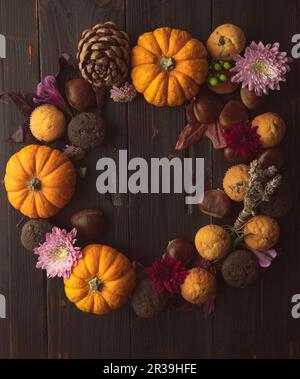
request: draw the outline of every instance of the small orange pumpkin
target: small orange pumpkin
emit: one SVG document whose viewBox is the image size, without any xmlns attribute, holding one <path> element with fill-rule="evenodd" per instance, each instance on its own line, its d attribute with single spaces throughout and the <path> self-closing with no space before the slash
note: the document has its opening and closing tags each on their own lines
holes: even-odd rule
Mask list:
<svg viewBox="0 0 300 379">
<path fill-rule="evenodd" d="M 177 29 L 172 29 L 168 27 L 163 27 L 150 32 L 145 33 L 138 38 L 137 46 L 132 49 L 132 55 L 131 59 L 132 67 L 131 75 L 133 83 L 137 91 L 143 94 L 146 100 L 150 103 L 157 106 L 177 106 L 182 104 L 193 97 L 197 94 L 201 85 L 205 82 L 208 71 L 207 52 L 203 43 L 192 37 L 188 32 Z"/>
<path fill-rule="evenodd" d="M 30 145 L 25 147 L 11 157 L 7 164 L 4 182 L 10 204 L 26 216 L 33 218 L 48 218 L 53 216 L 69 202 L 75 191 L 76 173 L 73 165 L 69 159 L 61 152 L 48 146 Z"/>
<path fill-rule="evenodd" d="M 66 297 L 72 302 L 83 312 L 93 313 L 98 315 L 102 315 L 122 307 L 127 301 L 135 285 L 135 272 L 128 258 L 113 248 L 105 245 L 94 244 L 86 246 L 83 250 L 83 256 L 72 270 L 70 278 L 64 280 Z"/>
</svg>

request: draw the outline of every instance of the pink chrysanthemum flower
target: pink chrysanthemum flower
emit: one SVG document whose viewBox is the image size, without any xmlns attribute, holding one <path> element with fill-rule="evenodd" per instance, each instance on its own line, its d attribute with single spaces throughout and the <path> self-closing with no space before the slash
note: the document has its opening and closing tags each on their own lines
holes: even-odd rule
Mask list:
<svg viewBox="0 0 300 379">
<path fill-rule="evenodd" d="M 121 87 L 113 86 L 111 90 L 110 91 L 110 96 L 114 102 L 116 102 L 125 103 L 130 102 L 136 97 L 137 93 L 133 85 L 132 85 L 127 82 Z"/>
<path fill-rule="evenodd" d="M 36 267 L 46 270 L 48 278 L 51 278 L 56 276 L 65 278 L 69 278 L 72 267 L 76 266 L 78 259 L 82 258 L 82 253 L 80 247 L 75 247 L 77 231 L 75 228 L 69 233 L 65 230 L 54 226 L 51 233 L 46 233 L 46 241 L 38 247 L 33 250 L 35 254 L 39 255 Z"/>
<path fill-rule="evenodd" d="M 184 281 L 188 273 L 188 272 L 180 260 L 173 259 L 173 258 L 166 257 L 157 260 L 153 262 L 151 266 L 146 269 L 147 273 L 149 277 L 152 281 L 154 285 L 154 289 L 159 293 L 165 290 L 171 293 L 176 293 L 180 292 L 180 286 Z"/>
<path fill-rule="evenodd" d="M 230 79 L 234 82 L 242 83 L 242 87 L 248 87 L 249 90 L 254 90 L 256 95 L 260 96 L 264 94 L 268 94 L 268 90 L 279 90 L 280 88 L 279 82 L 283 82 L 286 81 L 285 75 L 290 69 L 288 63 L 293 60 L 289 57 L 288 57 L 286 52 L 279 51 L 280 44 L 278 42 L 273 44 L 267 44 L 266 46 L 261 42 L 257 43 L 253 42 L 246 49 L 243 58 L 241 55 L 237 55 L 234 59 L 236 62 L 235 66 L 230 70 L 237 73 Z"/>
</svg>

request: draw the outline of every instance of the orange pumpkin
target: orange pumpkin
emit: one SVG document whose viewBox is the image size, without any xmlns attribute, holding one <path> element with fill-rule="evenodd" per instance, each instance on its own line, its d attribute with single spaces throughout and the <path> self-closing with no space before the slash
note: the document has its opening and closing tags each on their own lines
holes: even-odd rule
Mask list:
<svg viewBox="0 0 300 379">
<path fill-rule="evenodd" d="M 30 145 L 25 147 L 11 157 L 7 163 L 4 181 L 5 187 L 8 195 L 8 199 L 12 206 L 28 217 L 33 218 L 48 218 L 53 216 L 69 202 L 75 190 L 76 174 L 74 167 L 70 160 L 61 152 L 48 146 Z"/>
<path fill-rule="evenodd" d="M 66 297 L 72 302 L 82 311 L 101 315 L 117 309 L 124 305 L 127 301 L 135 285 L 135 272 L 128 258 L 113 248 L 105 245 L 94 244 L 86 246 L 83 250 L 83 256 L 72 270 L 70 278 L 64 280 Z"/>
<path fill-rule="evenodd" d="M 137 46 L 132 49 L 132 55 L 131 59 L 132 67 L 131 75 L 133 83 L 137 91 L 143 94 L 145 98 L 148 102 L 157 106 L 177 106 L 182 104 L 193 97 L 197 94 L 201 85 L 205 82 L 208 71 L 207 52 L 203 43 L 192 37 L 188 32 L 177 29 L 172 29 L 168 27 L 163 27 L 150 32 L 145 33 L 138 38 Z"/>
</svg>

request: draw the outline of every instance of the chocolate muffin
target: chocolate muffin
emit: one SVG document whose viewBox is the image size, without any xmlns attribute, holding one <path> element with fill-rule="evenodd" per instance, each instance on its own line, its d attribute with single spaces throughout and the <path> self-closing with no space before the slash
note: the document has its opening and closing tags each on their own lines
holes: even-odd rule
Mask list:
<svg viewBox="0 0 300 379">
<path fill-rule="evenodd" d="M 102 144 L 104 140 L 105 136 L 106 124 L 102 117 L 91 112 L 83 112 L 74 117 L 70 122 L 68 126 L 68 137 L 71 143 L 71 144 L 86 150 L 92 149 Z"/>
<path fill-rule="evenodd" d="M 169 295 L 165 292 L 159 293 L 154 290 L 152 281 L 148 279 L 143 279 L 138 285 L 135 290 L 132 296 L 131 300 L 131 304 L 133 309 L 138 316 L 144 318 L 151 318 L 156 316 L 165 308 L 167 304 L 169 299 Z"/>
<path fill-rule="evenodd" d="M 33 252 L 34 248 L 39 246 L 39 244 L 43 243 L 45 240 L 46 233 L 50 233 L 54 225 L 48 220 L 38 219 L 32 219 L 27 221 L 22 228 L 21 233 L 21 242 L 25 249 L 29 250 L 29 251 Z"/>
<path fill-rule="evenodd" d="M 292 209 L 294 201 L 293 193 L 292 192 L 291 187 L 288 183 L 283 181 L 278 189 L 274 193 L 270 198 L 269 202 L 262 202 L 259 208 L 259 213 L 265 215 L 275 218 L 281 217 L 285 215 Z"/>
<path fill-rule="evenodd" d="M 237 250 L 229 255 L 225 260 L 222 265 L 221 271 L 224 279 L 228 285 L 234 287 L 239 288 L 243 288 L 253 283 L 257 279 L 259 271 L 259 266 L 258 262 L 256 258 L 250 251 L 244 250 Z"/>
</svg>

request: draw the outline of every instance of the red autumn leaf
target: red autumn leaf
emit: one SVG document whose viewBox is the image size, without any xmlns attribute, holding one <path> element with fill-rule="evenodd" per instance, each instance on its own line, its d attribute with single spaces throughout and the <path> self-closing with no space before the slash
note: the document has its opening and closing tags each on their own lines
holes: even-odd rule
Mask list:
<svg viewBox="0 0 300 379">
<path fill-rule="evenodd" d="M 203 137 L 206 130 L 207 125 L 203 124 L 196 125 L 194 124 L 187 124 L 182 131 L 180 135 L 177 143 L 175 147 L 176 150 L 183 150 L 190 146 L 191 145 L 199 141 Z"/>
<path fill-rule="evenodd" d="M 224 137 L 222 129 L 219 123 L 203 124 L 197 122 L 193 122 L 186 125 L 182 131 L 180 135 L 177 143 L 175 147 L 176 150 L 181 150 L 185 149 L 191 145 L 196 143 L 204 137 L 206 137 L 210 139 L 215 149 L 222 149 L 226 147 L 226 141 Z"/>
<path fill-rule="evenodd" d="M 223 132 L 222 128 L 218 122 L 217 123 L 209 124 L 208 128 L 206 129 L 205 136 L 210 139 L 213 145 L 214 149 L 222 149 L 226 147 L 227 146 L 225 138 Z"/>
</svg>

